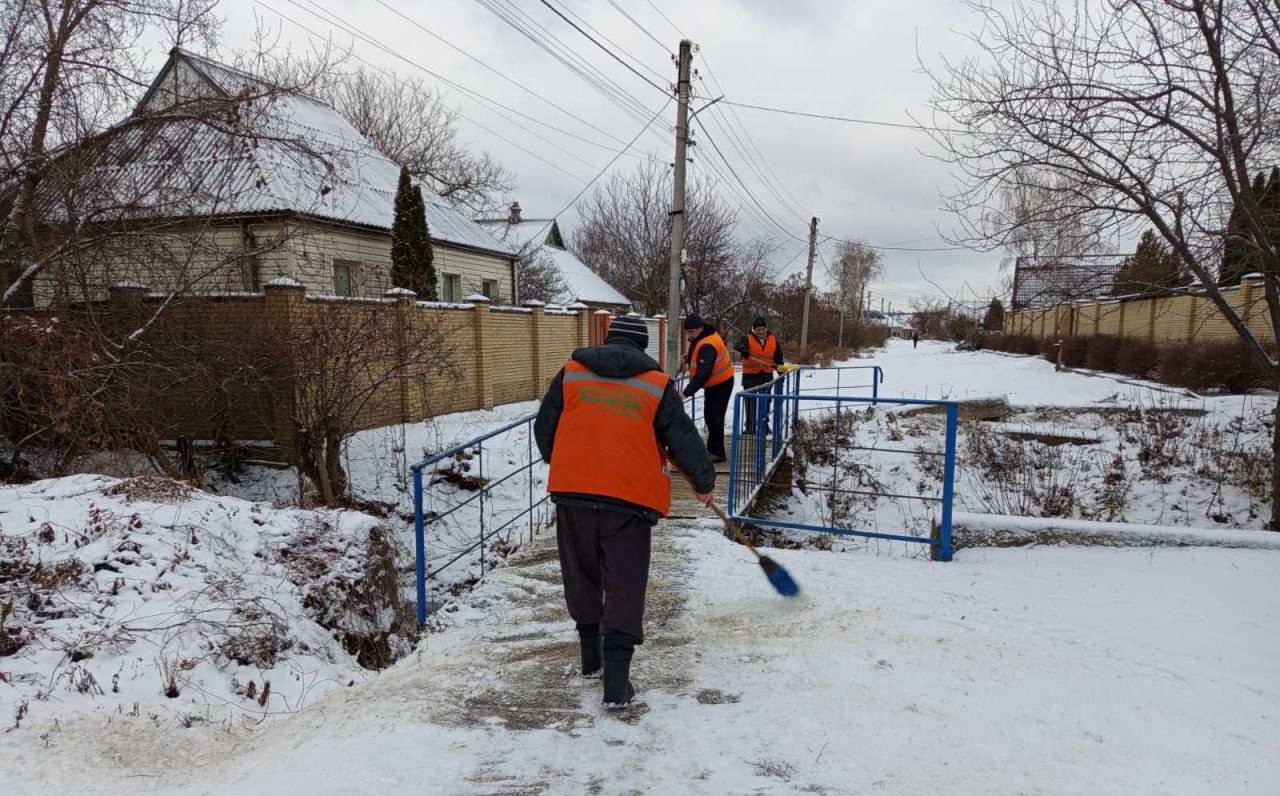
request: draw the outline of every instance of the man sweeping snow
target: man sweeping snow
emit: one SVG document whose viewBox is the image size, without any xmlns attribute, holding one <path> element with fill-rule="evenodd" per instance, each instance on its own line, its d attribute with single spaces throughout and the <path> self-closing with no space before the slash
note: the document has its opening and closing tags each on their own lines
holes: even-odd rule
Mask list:
<svg viewBox="0 0 1280 796">
<path fill-rule="evenodd" d="M 643 619 L 653 525 L 670 510 L 670 479 L 664 468 L 668 456 L 690 478 L 699 501 L 711 506 L 716 473 L 703 442 L 668 376 L 645 353 L 649 333 L 642 319 L 624 317 L 613 320 L 603 346 L 577 349 L 546 390 L 534 426 L 534 435 L 543 460 L 550 464 L 548 489 L 557 508 L 557 539 L 567 608 L 580 636 L 582 676 L 592 677 L 603 671 L 603 705 L 608 709 L 625 708 L 635 696 L 628 674 L 635 646 L 643 641 Z"/>
</svg>

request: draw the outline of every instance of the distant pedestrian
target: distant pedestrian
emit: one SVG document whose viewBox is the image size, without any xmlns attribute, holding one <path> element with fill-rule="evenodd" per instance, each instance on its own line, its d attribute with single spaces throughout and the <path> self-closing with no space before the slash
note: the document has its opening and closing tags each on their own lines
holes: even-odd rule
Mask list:
<svg viewBox="0 0 1280 796">
<path fill-rule="evenodd" d="M 919 336 L 918 332 L 913 332 L 912 337 L 913 349 L 918 348 Z"/>
<path fill-rule="evenodd" d="M 724 442 L 724 419 L 733 390 L 734 367 L 724 340 L 714 326 L 705 322 L 699 315 L 693 314 L 686 318 L 684 325 L 689 348 L 685 363 L 690 377 L 682 395 L 690 398 L 700 389 L 704 390 L 704 417 L 707 433 L 706 447 L 714 463 L 727 461 Z"/>
<path fill-rule="evenodd" d="M 775 378 L 778 366 L 785 364 L 782 349 L 777 337 L 768 330 L 766 317 L 758 317 L 753 320 L 751 331 L 740 340 L 736 349 L 742 357 L 742 388 L 746 390 L 768 383 Z M 748 401 L 744 407 L 746 411 L 745 430 L 747 434 L 755 433 L 757 415 L 763 413 L 762 434 L 767 434 L 770 405 L 771 401 L 765 400 L 763 407 L 754 406 L 755 401 Z"/>
<path fill-rule="evenodd" d="M 611 323 L 604 345 L 578 349 L 553 380 L 542 401 L 534 425 L 534 435 L 543 460 L 550 464 L 548 489 L 556 506 L 556 530 L 565 599 L 580 638 L 581 674 L 587 678 L 603 673 L 603 703 L 606 709 L 620 709 L 631 703 L 635 692 L 628 675 L 635 646 L 641 644 L 652 527 L 670 508 L 671 485 L 665 466 L 669 457 L 689 478 L 698 501 L 711 506 L 716 473 L 697 430 L 670 379 L 645 352 L 649 336 L 643 320 L 621 317 Z"/>
</svg>

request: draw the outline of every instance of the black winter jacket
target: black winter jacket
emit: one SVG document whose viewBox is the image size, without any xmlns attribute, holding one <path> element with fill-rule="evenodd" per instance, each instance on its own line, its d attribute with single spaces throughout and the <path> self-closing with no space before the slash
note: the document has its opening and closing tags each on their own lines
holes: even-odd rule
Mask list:
<svg viewBox="0 0 1280 796">
<path fill-rule="evenodd" d="M 775 377 L 767 373 L 755 374 L 743 373 L 743 383 L 746 387 L 750 383 L 756 385 L 766 383 Z M 742 356 L 744 363 L 749 354 L 749 345 L 748 336 L 752 335 L 748 331 L 748 335 L 741 336 L 735 349 Z M 785 364 L 782 347 L 779 340 L 775 348 L 774 361 L 775 366 Z M 769 336 L 777 337 L 769 331 L 766 335 L 766 342 Z"/>
<path fill-rule="evenodd" d="M 702 339 L 717 331 L 715 327 L 707 324 L 702 329 L 693 342 L 689 344 L 689 348 L 685 357 L 687 370 L 689 371 L 689 379 L 683 392 L 686 397 L 691 396 L 703 387 L 713 372 L 717 356 L 716 350 L 710 346 L 703 347 L 700 351 L 696 363 L 689 362 L 694 349 Z"/>
<path fill-rule="evenodd" d="M 688 474 L 698 492 L 709 493 L 715 488 L 716 474 L 704 443 L 693 422 L 685 412 L 681 398 L 669 382 L 662 396 L 654 422 L 654 431 L 660 446 L 684 473 Z M 609 342 L 602 346 L 577 349 L 571 358 L 599 375 L 612 378 L 626 378 L 661 368 L 635 344 L 623 340 Z M 550 464 L 557 430 L 564 407 L 563 367 L 551 383 L 543 399 L 534 423 L 534 436 L 543 461 Z M 552 493 L 553 501 L 564 504 L 595 506 L 625 511 L 656 521 L 659 516 L 650 509 L 609 496 L 566 493 Z"/>
</svg>

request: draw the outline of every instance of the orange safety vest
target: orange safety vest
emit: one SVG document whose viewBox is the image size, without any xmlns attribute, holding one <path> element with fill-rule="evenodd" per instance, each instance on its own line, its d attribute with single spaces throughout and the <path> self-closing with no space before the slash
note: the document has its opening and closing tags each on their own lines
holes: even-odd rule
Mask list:
<svg viewBox="0 0 1280 796">
<path fill-rule="evenodd" d="M 775 356 L 777 348 L 777 338 L 771 333 L 767 333 L 765 343 L 761 345 L 755 335 L 748 333 L 747 338 L 748 348 L 747 357 L 743 362 L 743 375 L 753 375 L 763 373 L 773 374 L 775 368 Z"/>
<path fill-rule="evenodd" d="M 571 360 L 565 365 L 562 390 L 564 406 L 556 432 L 548 482 L 548 492 L 606 496 L 649 508 L 665 516 L 670 508 L 670 478 L 664 470 L 666 460 L 656 436 L 654 422 L 662 396 L 671 380 L 661 371 L 648 371 L 629 378 L 601 377 L 579 362 Z"/>
<path fill-rule="evenodd" d="M 734 367 L 727 348 L 721 336 L 714 332 L 699 341 L 691 352 L 689 362 L 691 378 L 695 371 L 701 348 L 706 345 L 712 346 L 716 352 L 716 357 L 711 374 L 703 387 L 713 387 L 732 380 L 734 375 Z"/>
</svg>

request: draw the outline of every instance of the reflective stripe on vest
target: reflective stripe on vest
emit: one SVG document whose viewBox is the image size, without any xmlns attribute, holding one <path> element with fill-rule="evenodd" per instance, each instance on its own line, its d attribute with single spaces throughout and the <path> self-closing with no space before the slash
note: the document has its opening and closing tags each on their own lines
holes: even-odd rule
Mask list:
<svg viewBox="0 0 1280 796">
<path fill-rule="evenodd" d="M 571 360 L 565 365 L 562 390 L 564 406 L 556 431 L 548 482 L 548 492 L 606 496 L 648 508 L 665 517 L 670 507 L 670 478 L 664 470 L 666 459 L 657 440 L 654 422 L 662 396 L 670 381 L 668 376 L 660 371 L 648 371 L 629 378 L 602 377 L 577 361 Z"/>
<path fill-rule="evenodd" d="M 711 345 L 716 350 L 716 356 L 711 375 L 703 387 L 712 387 L 732 380 L 734 373 L 734 367 L 726 346 L 719 333 L 712 333 L 698 342 L 693 352 L 691 368 L 696 372 L 696 367 L 702 346 Z"/>
<path fill-rule="evenodd" d="M 747 334 L 748 350 L 748 356 L 743 363 L 743 374 L 773 373 L 775 369 L 775 356 L 777 348 L 777 339 L 772 333 L 766 335 L 766 342 L 762 346 L 754 334 Z"/>
</svg>

